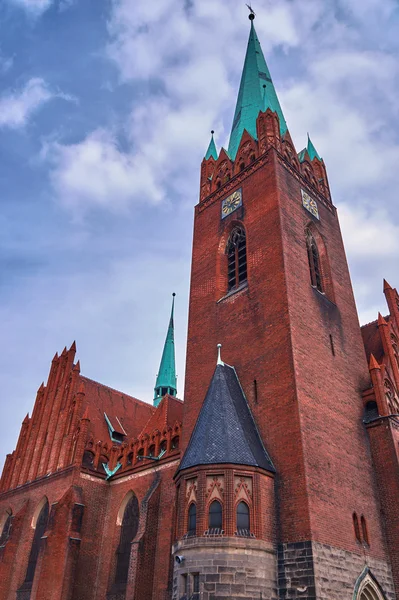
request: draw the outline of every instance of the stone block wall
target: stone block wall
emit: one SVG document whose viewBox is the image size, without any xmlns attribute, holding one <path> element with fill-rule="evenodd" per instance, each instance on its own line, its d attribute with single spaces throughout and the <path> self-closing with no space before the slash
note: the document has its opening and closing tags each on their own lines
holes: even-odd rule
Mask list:
<svg viewBox="0 0 399 600">
<path fill-rule="evenodd" d="M 193 593 L 193 574 L 199 574 L 200 587 L 198 600 L 233 600 L 237 598 L 249 600 L 277 600 L 276 573 L 276 554 L 272 545 L 262 540 L 218 537 L 212 538 L 201 538 L 181 540 L 173 546 L 174 559 L 178 554 L 185 559 L 179 564 L 174 560 L 173 591 L 173 600 L 179 600 L 183 598 L 191 598 Z M 184 590 L 184 577 L 188 578 L 188 591 Z"/>
<path fill-rule="evenodd" d="M 295 543 L 280 544 L 278 548 L 278 574 L 279 596 L 280 600 L 317 600 L 353 600 L 356 582 L 367 566 L 379 584 L 388 600 L 396 600 L 391 569 L 387 562 L 370 557 L 366 552 L 358 554 L 320 543 L 307 541 Z"/>
</svg>

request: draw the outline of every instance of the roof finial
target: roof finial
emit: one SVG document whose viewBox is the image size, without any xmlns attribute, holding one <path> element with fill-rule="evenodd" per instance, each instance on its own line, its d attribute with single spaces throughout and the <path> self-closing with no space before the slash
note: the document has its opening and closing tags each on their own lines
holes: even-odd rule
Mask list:
<svg viewBox="0 0 399 600">
<path fill-rule="evenodd" d="M 250 12 L 249 17 L 250 21 L 252 21 L 254 20 L 256 15 L 251 6 L 252 5 L 247 4 L 246 5 L 248 8 Z"/>
<path fill-rule="evenodd" d="M 217 365 L 221 365 L 224 366 L 224 362 L 221 359 L 221 352 L 222 344 L 219 343 L 218 345 L 217 343 L 218 353 Z"/>
</svg>

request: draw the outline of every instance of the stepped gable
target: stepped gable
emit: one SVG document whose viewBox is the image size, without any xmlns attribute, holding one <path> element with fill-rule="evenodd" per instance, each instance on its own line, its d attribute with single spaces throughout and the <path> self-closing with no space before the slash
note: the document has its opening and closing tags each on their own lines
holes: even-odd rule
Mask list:
<svg viewBox="0 0 399 600">
<path fill-rule="evenodd" d="M 384 352 L 383 345 L 378 325 L 378 319 L 361 327 L 361 332 L 368 362 L 371 361 L 369 360 L 372 353 L 377 360 L 380 364 L 384 356 Z M 388 316 L 384 317 L 387 322 L 389 322 L 390 318 L 388 314 Z"/>
<path fill-rule="evenodd" d="M 170 395 L 164 396 L 154 413 L 149 419 L 144 428 L 140 433 L 140 437 L 146 434 L 151 435 L 155 430 L 159 430 L 161 432 L 170 427 L 173 428 L 177 421 L 180 425 L 183 417 L 183 401 L 180 400 Z"/>
<path fill-rule="evenodd" d="M 242 389 L 234 368 L 224 364 L 218 364 L 215 371 L 195 427 L 182 461 L 179 470 L 185 469 L 199 465 L 212 464 L 234 464 L 254 466 L 270 471 L 275 472 L 272 462 L 263 445 L 249 406 Z"/>
<path fill-rule="evenodd" d="M 83 411 L 89 406 L 90 423 L 89 430 L 95 441 L 101 441 L 105 442 L 110 440 L 109 431 L 104 416 L 104 411 L 113 422 L 117 416 L 127 435 L 125 440 L 129 440 L 138 436 L 149 419 L 155 411 L 153 406 L 119 391 L 113 389 L 80 375 L 80 379 L 84 386 L 84 396 Z"/>
</svg>

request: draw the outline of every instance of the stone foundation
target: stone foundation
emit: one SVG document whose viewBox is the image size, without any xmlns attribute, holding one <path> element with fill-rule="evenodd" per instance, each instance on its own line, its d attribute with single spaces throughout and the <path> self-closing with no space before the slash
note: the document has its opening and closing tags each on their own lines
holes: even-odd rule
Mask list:
<svg viewBox="0 0 399 600">
<path fill-rule="evenodd" d="M 357 580 L 367 566 L 380 585 L 388 600 L 396 600 L 390 566 L 386 562 L 373 559 L 365 554 L 361 555 L 318 543 L 308 541 L 288 544 L 280 544 L 278 548 L 278 574 L 279 596 L 280 600 L 353 600 L 355 585 Z"/>
<path fill-rule="evenodd" d="M 272 545 L 263 541 L 249 538 L 195 537 L 177 542 L 173 548 L 174 564 L 173 587 L 173 600 L 193 597 L 202 600 L 232 600 L 236 599 L 257 600 L 277 600 L 276 573 L 276 553 Z M 199 574 L 199 594 L 194 596 L 193 583 L 195 574 Z M 185 558 L 179 565 L 175 559 L 177 555 Z M 188 588 L 185 592 L 185 578 L 187 578 Z"/>
</svg>

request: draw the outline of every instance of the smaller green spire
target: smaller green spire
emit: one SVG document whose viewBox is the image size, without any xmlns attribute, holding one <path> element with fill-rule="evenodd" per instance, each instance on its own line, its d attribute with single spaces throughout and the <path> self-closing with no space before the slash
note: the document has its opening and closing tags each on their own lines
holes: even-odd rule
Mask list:
<svg viewBox="0 0 399 600">
<path fill-rule="evenodd" d="M 218 155 L 216 147 L 214 140 L 214 132 L 212 129 L 211 134 L 211 139 L 206 153 L 205 158 L 207 161 L 211 156 L 214 160 L 218 160 Z"/>
<path fill-rule="evenodd" d="M 310 138 L 309 133 L 308 135 L 308 139 L 307 150 L 309 157 L 311 161 L 315 158 L 316 158 L 321 161 L 322 160 L 317 151 Z"/>
<path fill-rule="evenodd" d="M 166 338 L 162 355 L 159 371 L 156 381 L 156 385 L 154 389 L 154 399 L 153 403 L 156 408 L 161 401 L 164 395 L 169 394 L 173 396 L 177 396 L 177 384 L 175 364 L 174 331 L 174 307 L 175 293 L 173 293 L 172 307 L 170 319 Z"/>
</svg>

